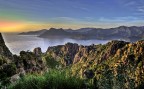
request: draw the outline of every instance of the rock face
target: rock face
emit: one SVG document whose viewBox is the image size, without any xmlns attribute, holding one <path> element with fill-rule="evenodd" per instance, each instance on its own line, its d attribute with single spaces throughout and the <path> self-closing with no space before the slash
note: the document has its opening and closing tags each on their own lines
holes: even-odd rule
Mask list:
<svg viewBox="0 0 144 89">
<path fill-rule="evenodd" d="M 76 44 L 69 43 L 64 45 L 49 47 L 46 53 L 48 55 L 49 55 L 55 60 L 59 62 L 65 66 L 72 66 L 71 68 L 73 76 L 74 75 L 78 75 L 82 77 L 90 78 L 95 79 L 99 81 L 101 80 L 108 81 L 115 83 L 117 82 L 120 83 L 126 82 L 124 83 L 127 84 L 120 87 L 127 88 L 128 88 L 132 86 L 136 87 L 141 86 L 142 82 L 143 81 L 144 81 L 144 41 L 142 40 L 143 41 L 138 41 L 134 43 L 132 43 L 121 41 L 113 41 L 106 43 L 108 44 L 100 45 L 96 45 L 84 46 Z M 118 76 L 121 76 L 121 79 L 124 79 L 122 80 L 117 80 Z M 120 86 L 116 84 L 112 87 Z M 104 77 L 99 77 L 102 76 Z"/>
<path fill-rule="evenodd" d="M 41 48 L 39 46 L 37 49 L 36 47 L 33 51 L 33 53 L 37 56 L 41 55 L 42 53 Z"/>
<path fill-rule="evenodd" d="M 4 40 L 1 33 L 0 34 L 0 43 L 4 43 Z"/>
<path fill-rule="evenodd" d="M 48 54 L 52 55 L 53 58 L 57 60 L 59 60 L 59 58 L 62 58 L 62 60 L 60 60 L 64 63 L 61 64 L 68 65 L 69 65 L 73 63 L 74 59 L 74 58 L 76 54 L 79 50 L 79 48 L 78 44 L 66 43 L 68 44 L 66 44 L 63 46 L 61 45 L 53 47 L 49 47 L 47 51 L 47 55 Z"/>
<path fill-rule="evenodd" d="M 17 66 L 19 73 L 22 69 L 27 73 L 36 73 L 34 72 L 40 73 L 45 70 L 46 66 L 43 60 L 42 59 L 41 53 L 42 55 L 40 48 L 36 48 L 34 49 L 35 51 L 34 52 L 30 52 L 22 51 L 20 52 L 20 56 L 14 55 L 14 61 L 16 65 L 16 68 Z"/>
<path fill-rule="evenodd" d="M 16 69 L 17 71 L 15 64 L 12 62 L 14 61 L 12 53 L 10 51 L 5 44 L 4 40 L 1 33 L 0 34 L 0 81 L 1 85 L 3 85 L 6 83 L 2 81 L 8 81 L 8 77 L 9 79 L 11 76 L 16 74 Z M 1 86 L 0 87 L 1 89 Z"/>
<path fill-rule="evenodd" d="M 28 52 L 22 51 L 20 52 L 20 56 L 14 55 L 12 55 L 12 54 L 8 48 L 5 44 L 4 40 L 1 33 L 0 34 L 0 84 L 1 82 L 3 86 L 5 83 L 5 81 L 15 82 L 17 80 L 21 77 L 25 75 L 27 73 L 37 73 L 41 74 L 42 72 L 46 70 L 46 65 L 42 59 L 42 55 L 41 48 L 36 48 L 35 47 L 34 52 Z M 0 87 L 1 89 L 1 85 Z"/>
<path fill-rule="evenodd" d="M 4 40 L 1 33 L 0 34 L 0 55 L 2 55 L 9 58 L 12 58 L 12 54 L 5 44 Z"/>
<path fill-rule="evenodd" d="M 76 44 L 70 43 L 64 44 L 66 45 L 62 45 L 51 47 L 49 47 L 46 53 L 47 54 L 52 56 L 55 60 L 63 62 L 62 64 L 64 64 L 68 65 L 73 64 L 84 61 L 89 61 L 87 60 L 92 61 L 92 60 L 94 61 L 98 61 L 95 63 L 103 62 L 101 61 L 107 60 L 113 57 L 120 56 L 127 56 L 131 54 L 132 56 L 132 54 L 136 56 L 137 54 L 137 56 L 141 54 L 143 56 L 144 56 L 143 51 L 144 53 L 144 41 L 139 41 L 135 43 L 131 43 L 122 41 L 111 41 L 104 45 L 96 45 L 84 46 Z"/>
<path fill-rule="evenodd" d="M 47 51 L 47 54 L 50 54 L 55 60 L 59 60 L 59 59 L 63 60 L 64 64 L 68 65 L 78 63 L 76 62 L 83 61 L 83 59 L 87 58 L 88 57 L 94 53 L 96 52 L 97 53 L 96 55 L 100 53 L 101 51 L 101 54 L 103 50 L 106 50 L 104 49 L 99 50 L 97 50 L 101 48 L 101 46 L 104 47 L 108 47 L 106 49 L 107 49 L 107 53 L 104 54 L 104 55 L 100 58 L 104 60 L 106 59 L 112 55 L 115 55 L 117 50 L 123 47 L 127 44 L 129 43 L 122 41 L 113 41 L 106 44 L 107 45 L 100 45 L 100 46 L 96 45 L 84 46 L 76 44 L 70 43 L 64 44 L 66 45 L 61 45 L 53 47 L 49 47 Z"/>
</svg>

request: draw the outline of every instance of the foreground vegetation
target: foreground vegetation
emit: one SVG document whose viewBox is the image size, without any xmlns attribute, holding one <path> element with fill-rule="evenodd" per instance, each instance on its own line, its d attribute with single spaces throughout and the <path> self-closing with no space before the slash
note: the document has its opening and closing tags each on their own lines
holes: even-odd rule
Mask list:
<svg viewBox="0 0 144 89">
<path fill-rule="evenodd" d="M 27 75 L 19 80 L 15 83 L 11 84 L 8 88 L 9 89 L 82 89 L 84 86 L 84 80 L 83 80 L 79 78 L 77 78 L 68 74 L 66 71 L 62 70 L 61 71 L 55 70 L 50 70 L 50 71 L 42 75 L 37 74 L 33 75 L 35 74 L 31 75 Z"/>
<path fill-rule="evenodd" d="M 128 75 L 123 75 L 125 74 L 120 73 L 115 76 L 112 71 L 112 70 L 107 69 L 107 66 L 105 66 L 102 74 L 98 75 L 96 75 L 92 78 L 82 78 L 74 76 L 73 77 L 71 71 L 68 71 L 71 69 L 56 70 L 58 69 L 52 69 L 42 75 L 38 74 L 30 74 L 26 75 L 17 81 L 8 85 L 7 89 L 125 89 L 125 87 L 128 87 L 128 89 L 142 89 L 144 88 L 143 81 L 141 81 L 141 84 L 139 86 L 135 87 L 135 82 L 134 80 L 129 78 Z M 122 68 L 118 68 L 119 72 L 122 72 Z M 96 76 L 100 78 L 97 80 Z"/>
</svg>

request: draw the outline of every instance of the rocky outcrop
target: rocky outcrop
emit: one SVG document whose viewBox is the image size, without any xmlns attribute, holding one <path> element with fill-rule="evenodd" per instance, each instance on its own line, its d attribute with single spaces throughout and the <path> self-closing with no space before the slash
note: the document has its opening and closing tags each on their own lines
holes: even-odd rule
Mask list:
<svg viewBox="0 0 144 89">
<path fill-rule="evenodd" d="M 36 56 L 40 56 L 42 53 L 41 49 L 42 48 L 38 47 L 34 49 L 33 52 Z"/>
<path fill-rule="evenodd" d="M 78 44 L 66 43 L 68 44 L 66 44 L 63 46 L 61 45 L 53 47 L 49 47 L 47 51 L 47 54 L 50 54 L 55 60 L 59 61 L 60 60 L 63 65 L 69 65 L 73 63 L 74 59 L 74 58 L 76 54 L 79 50 L 79 48 Z"/>
<path fill-rule="evenodd" d="M 84 46 L 76 44 L 70 43 L 64 44 L 66 45 L 62 45 L 51 47 L 49 47 L 46 53 L 47 55 L 51 55 L 54 59 L 54 60 L 63 62 L 62 64 L 70 65 L 71 64 L 75 64 L 79 62 L 86 61 L 96 61 L 96 64 L 109 59 L 113 57 L 120 56 L 124 56 L 128 55 L 127 56 L 131 53 L 134 55 L 141 55 L 139 54 L 143 55 L 143 49 L 144 51 L 143 44 L 144 41 L 139 41 L 135 43 L 131 43 L 122 41 L 111 41 L 104 45 L 96 45 Z"/>
<path fill-rule="evenodd" d="M 144 41 L 142 40 L 134 43 L 132 43 L 121 41 L 113 41 L 106 43 L 108 44 L 100 45 L 96 45 L 84 46 L 76 44 L 69 43 L 64 45 L 57 46 L 48 48 L 46 54 L 49 55 L 55 60 L 66 66 L 71 66 L 72 74 L 73 75 L 77 75 L 79 76 L 88 78 L 98 80 L 98 81 L 103 80 L 107 81 L 108 80 L 115 83 L 118 82 L 118 83 L 122 82 L 121 83 L 125 82 L 117 79 L 119 75 L 120 76 L 124 79 L 127 85 L 122 86 L 120 87 L 126 88 L 130 88 L 128 87 L 133 86 L 137 87 L 141 85 L 144 80 L 144 77 L 142 77 L 144 72 Z M 112 86 L 120 86 L 116 84 Z M 114 76 L 112 77 L 110 79 L 110 76 Z M 130 85 L 133 83 L 135 85 Z M 133 80 L 132 81 L 132 82 L 129 81 Z"/>
<path fill-rule="evenodd" d="M 108 59 L 108 57 L 112 56 L 110 55 L 115 55 L 116 51 L 121 48 L 125 46 L 125 45 L 129 43 L 122 41 L 113 41 L 106 44 L 107 45 L 100 46 L 96 45 L 84 46 L 76 44 L 70 43 L 66 43 L 68 44 L 53 47 L 49 47 L 47 51 L 47 54 L 49 54 L 56 60 L 60 60 L 58 59 L 64 60 L 65 63 L 64 64 L 68 65 L 78 63 L 76 62 L 83 61 L 84 58 L 86 58 L 94 53 L 100 54 L 99 53 L 100 51 L 107 50 L 107 52 L 102 54 L 104 55 L 100 58 L 103 59 Z M 98 50 L 99 49 L 103 47 L 107 47 L 106 49 Z"/>
<path fill-rule="evenodd" d="M 20 52 L 20 56 L 14 55 L 13 58 L 14 56 L 13 64 L 15 64 L 16 72 L 16 73 L 11 76 L 10 81 L 12 83 L 14 83 L 21 78 L 27 74 L 43 74 L 44 70 L 45 72 L 47 68 L 45 63 L 42 59 L 41 53 L 41 49 L 40 48 L 36 48 L 35 47 L 34 52 L 30 52 L 22 51 Z"/>
<path fill-rule="evenodd" d="M 0 34 L 0 43 L 4 43 L 4 40 L 1 33 Z"/>
<path fill-rule="evenodd" d="M 12 54 L 5 44 L 4 40 L 1 33 L 0 34 L 0 55 L 7 57 L 11 59 L 12 59 Z"/>
<path fill-rule="evenodd" d="M 42 55 L 41 50 L 40 48 L 36 48 L 35 47 L 34 52 L 30 52 L 22 51 L 20 52 L 20 56 L 14 55 L 14 64 L 15 62 L 17 69 L 18 67 L 18 72 L 19 74 L 21 70 L 22 72 L 22 68 L 26 73 L 37 73 L 35 72 L 40 73 L 46 69 L 46 66 L 43 60 L 42 59 L 41 53 Z"/>
<path fill-rule="evenodd" d="M 35 48 L 33 52 L 31 52 L 21 51 L 19 56 L 15 55 L 13 55 L 5 44 L 4 40 L 1 33 L 0 34 L 0 84 L 1 82 L 0 89 L 2 84 L 3 85 L 4 85 L 10 82 L 15 82 L 27 73 L 36 73 L 40 74 L 47 69 L 45 62 L 42 59 L 42 55 L 41 48 Z"/>
</svg>

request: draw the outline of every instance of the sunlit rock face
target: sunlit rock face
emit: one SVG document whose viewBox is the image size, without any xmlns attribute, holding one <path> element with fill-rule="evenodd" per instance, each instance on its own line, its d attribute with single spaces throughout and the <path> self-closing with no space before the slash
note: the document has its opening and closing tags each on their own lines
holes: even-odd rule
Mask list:
<svg viewBox="0 0 144 89">
<path fill-rule="evenodd" d="M 103 76 L 106 78 L 107 74 L 108 76 L 113 76 L 113 79 L 117 78 L 117 77 L 122 75 L 124 80 L 127 84 L 131 85 L 131 82 L 128 81 L 128 79 L 131 79 L 134 84 L 133 86 L 138 87 L 144 79 L 144 40 L 143 40 L 133 43 L 121 41 L 114 41 L 108 42 L 108 43 L 103 45 L 99 44 L 100 45 L 94 45 L 84 46 L 76 44 L 70 43 L 64 44 L 66 45 L 62 45 L 51 47 L 49 47 L 46 53 L 46 55 L 50 56 L 53 60 L 57 61 L 65 66 L 71 66 L 72 74 L 73 75 L 77 75 L 82 77 L 83 78 L 92 78 L 98 80 L 104 79 L 98 76 Z M 124 86 L 123 87 L 127 88 L 130 86 Z M 108 75 L 107 72 L 111 73 Z M 112 79 L 110 78 L 109 80 L 111 81 Z M 123 83 L 124 81 L 119 81 Z M 118 85 L 114 85 L 112 86 L 116 86 Z M 113 81 L 111 82 L 116 82 L 114 81 Z"/>
<path fill-rule="evenodd" d="M 64 62 L 61 64 L 67 65 L 74 64 L 80 61 L 82 61 L 86 59 L 87 59 L 91 60 L 95 58 L 96 57 L 91 55 L 97 55 L 97 56 L 101 55 L 101 60 L 105 60 L 109 58 L 111 56 L 115 55 L 117 50 L 123 47 L 127 44 L 128 44 L 128 42 L 120 41 L 114 41 L 110 42 L 104 45 L 94 45 L 94 44 L 89 46 L 77 45 L 79 44 L 68 43 L 64 45 L 55 46 L 53 47 L 49 47 L 47 51 L 47 54 L 51 55 L 55 60 L 59 60 L 60 58 L 61 62 Z M 102 53 L 106 48 L 106 53 L 103 55 L 102 55 L 98 53 Z M 105 49 L 101 49 L 105 47 L 106 47 Z M 100 49 L 102 50 L 99 50 Z"/>
<path fill-rule="evenodd" d="M 46 53 L 47 55 L 51 55 L 56 61 L 60 61 L 62 64 L 66 65 L 75 64 L 79 62 L 85 61 L 89 61 L 93 60 L 96 61 L 96 64 L 106 60 L 108 60 L 112 58 L 114 58 L 118 56 L 126 56 L 131 54 L 134 55 L 139 55 L 143 53 L 144 45 L 143 47 L 144 43 L 144 41 L 139 41 L 134 43 L 132 43 L 121 41 L 115 41 L 117 40 L 106 43 L 108 44 L 100 45 L 94 45 L 86 46 L 80 45 L 73 43 L 68 43 L 64 45 L 55 46 L 51 47 L 49 47 Z"/>
<path fill-rule="evenodd" d="M 79 45 L 78 44 L 68 43 L 64 45 L 55 46 L 53 47 L 49 47 L 47 51 L 47 54 L 50 54 L 54 59 L 59 61 L 60 60 L 62 64 L 66 66 L 67 65 L 69 65 L 73 63 L 76 53 L 78 53 L 79 49 Z"/>
<path fill-rule="evenodd" d="M 94 60 L 98 62 L 96 64 L 102 61 L 107 60 L 113 57 L 120 56 L 124 56 L 132 54 L 134 55 L 138 55 L 143 54 L 144 45 L 144 41 L 140 41 L 133 43 L 126 42 L 122 41 L 111 41 L 104 45 L 96 45 L 84 46 L 76 44 L 70 43 L 64 44 L 66 45 L 62 45 L 51 47 L 49 47 L 46 53 L 49 55 L 50 55 L 56 60 L 61 60 L 62 63 L 63 61 L 65 65 L 66 62 L 66 65 L 72 64 L 76 64 L 75 63 L 87 60 Z"/>
</svg>

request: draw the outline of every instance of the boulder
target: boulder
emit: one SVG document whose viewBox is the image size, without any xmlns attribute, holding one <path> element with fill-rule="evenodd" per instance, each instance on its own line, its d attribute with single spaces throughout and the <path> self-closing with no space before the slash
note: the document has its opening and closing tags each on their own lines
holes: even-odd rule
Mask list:
<svg viewBox="0 0 144 89">
<path fill-rule="evenodd" d="M 34 49 L 33 52 L 36 56 L 40 56 L 42 52 L 40 47 L 38 47 Z"/>
<path fill-rule="evenodd" d="M 10 82 L 13 83 L 15 83 L 18 79 L 19 81 L 20 77 L 19 74 L 17 74 L 13 75 L 10 79 Z"/>
</svg>

